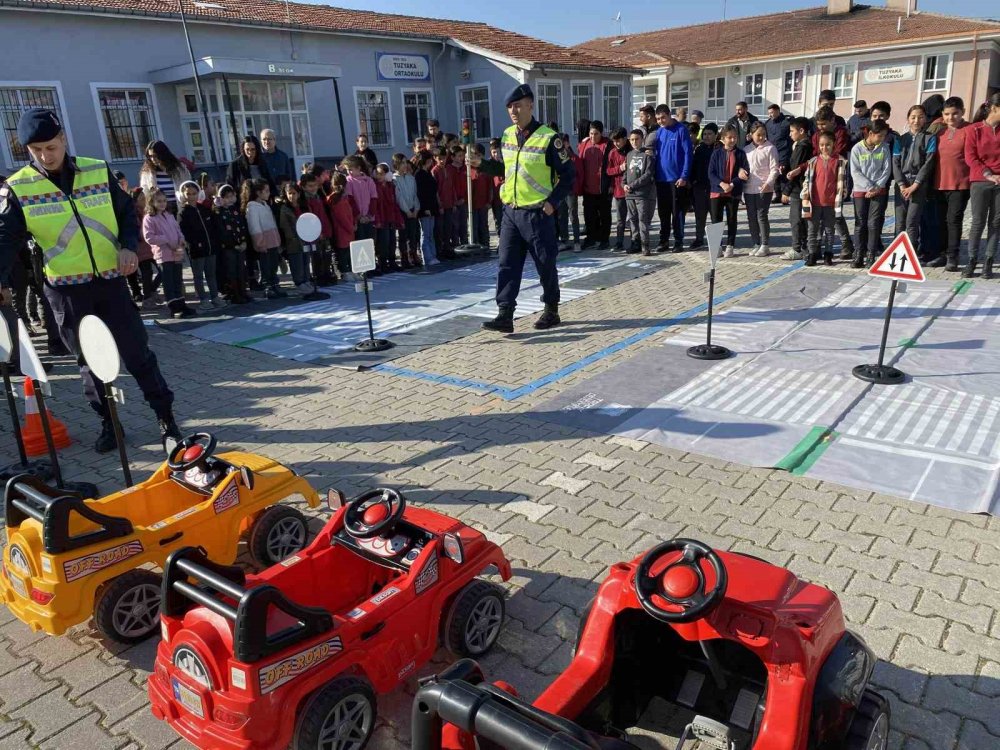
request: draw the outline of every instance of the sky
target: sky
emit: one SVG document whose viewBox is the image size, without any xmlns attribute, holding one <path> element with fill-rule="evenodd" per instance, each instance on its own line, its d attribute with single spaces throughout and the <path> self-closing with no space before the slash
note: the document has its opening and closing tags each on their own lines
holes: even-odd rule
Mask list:
<svg viewBox="0 0 1000 750">
<path fill-rule="evenodd" d="M 477 21 L 565 45 L 572 45 L 595 37 L 617 35 L 621 27 L 626 34 L 662 28 L 721 20 L 727 5 L 728 18 L 821 6 L 826 0 L 766 0 L 763 4 L 746 3 L 730 0 L 642 0 L 624 3 L 601 0 L 571 0 L 564 2 L 525 3 L 519 0 L 433 0 L 333 0 L 324 4 L 342 7 L 423 17 L 430 13 L 435 17 Z M 914 0 L 921 11 L 978 17 L 984 16 L 993 3 L 988 0 Z M 885 0 L 868 0 L 868 5 L 883 5 Z M 619 8 L 622 12 L 621 25 L 614 20 Z M 992 14 L 1000 19 L 1000 8 Z"/>
</svg>

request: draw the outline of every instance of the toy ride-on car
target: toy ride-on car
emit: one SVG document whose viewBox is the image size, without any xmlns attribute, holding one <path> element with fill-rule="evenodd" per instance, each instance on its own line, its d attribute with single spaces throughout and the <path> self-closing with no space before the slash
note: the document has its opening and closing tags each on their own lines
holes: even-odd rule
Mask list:
<svg viewBox="0 0 1000 750">
<path fill-rule="evenodd" d="M 319 506 L 319 496 L 307 481 L 273 460 L 250 453 L 230 452 L 215 456 L 216 439 L 207 433 L 197 433 L 178 443 L 165 463 L 145 482 L 93 501 L 50 486 L 26 474 L 9 479 L 4 494 L 7 547 L 3 550 L 0 596 L 14 615 L 34 629 L 57 635 L 93 616 L 96 626 L 106 637 L 121 643 L 135 643 L 157 632 L 161 576 L 147 565 L 162 566 L 169 553 L 183 546 L 198 545 L 218 560 L 234 562 L 242 533 L 247 532 L 250 555 L 262 566 L 270 565 L 306 547 L 307 521 L 299 511 L 277 503 L 292 495 L 302 495 L 311 507 Z"/>
<path fill-rule="evenodd" d="M 291 742 L 296 750 L 340 749 L 361 750 L 369 740 L 376 718 L 376 696 L 393 690 L 431 658 L 441 642 L 459 656 L 486 654 L 499 636 L 505 609 L 503 588 L 476 577 L 490 567 L 508 581 L 512 570 L 501 549 L 482 534 L 456 520 L 427 509 L 407 508 L 403 495 L 391 489 L 375 489 L 342 506 L 339 500 L 330 501 L 338 510 L 308 548 L 255 576 L 211 562 L 203 551 L 189 548 L 172 553 L 163 575 L 162 639 L 148 684 L 153 713 L 198 747 L 215 749 L 286 748 Z"/>
<path fill-rule="evenodd" d="M 582 621 L 575 657 L 531 706 L 519 699 L 511 686 L 485 684 L 479 667 L 468 658 L 424 682 L 413 703 L 413 750 L 630 750 L 652 747 L 646 740 L 650 729 L 663 728 L 679 750 L 694 739 L 699 747 L 720 750 L 885 750 L 889 738 L 889 703 L 868 685 L 877 658 L 859 637 L 846 630 L 838 598 L 829 590 L 800 580 L 788 571 L 747 555 L 717 551 L 695 540 L 677 539 L 661 544 L 631 562 L 614 564 Z"/>
</svg>

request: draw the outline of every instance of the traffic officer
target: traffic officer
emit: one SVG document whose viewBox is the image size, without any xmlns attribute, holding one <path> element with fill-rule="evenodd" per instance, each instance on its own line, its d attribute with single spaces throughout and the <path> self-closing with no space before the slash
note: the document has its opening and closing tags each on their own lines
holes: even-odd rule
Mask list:
<svg viewBox="0 0 1000 750">
<path fill-rule="evenodd" d="M 58 117 L 51 110 L 31 109 L 21 114 L 17 132 L 19 142 L 26 146 L 32 162 L 11 176 L 0 190 L 0 279 L 5 278 L 18 250 L 30 235 L 44 253 L 44 294 L 50 302 L 62 341 L 77 356 L 86 397 L 104 423 L 94 448 L 102 454 L 118 447 L 102 384 L 84 363 L 77 336 L 79 321 L 90 313 L 102 319 L 113 334 L 126 368 L 135 378 L 146 399 L 157 415 L 162 439 L 181 439 L 172 411 L 173 395 L 158 368 L 156 357 L 149 348 L 146 330 L 128 291 L 125 277 L 137 269 L 138 229 L 133 201 L 121 188 L 104 160 L 68 156 L 66 137 Z"/>
<path fill-rule="evenodd" d="M 506 176 L 500 192 L 503 209 L 499 241 L 499 268 L 496 299 L 499 310 L 496 319 L 483 323 L 484 329 L 508 333 L 513 332 L 513 317 L 527 253 L 532 255 L 543 289 L 542 300 L 546 308 L 534 325 L 535 329 L 548 329 L 560 323 L 558 308 L 560 297 L 556 264 L 558 252 L 556 223 L 558 206 L 565 200 L 574 182 L 575 168 L 569 155 L 563 152 L 563 145 L 554 130 L 539 123 L 533 116 L 534 96 L 529 84 L 521 84 L 507 96 L 506 107 L 514 125 L 506 129 L 501 140 L 503 163 L 482 160 L 479 155 L 473 155 L 471 165 L 493 176 Z"/>
</svg>

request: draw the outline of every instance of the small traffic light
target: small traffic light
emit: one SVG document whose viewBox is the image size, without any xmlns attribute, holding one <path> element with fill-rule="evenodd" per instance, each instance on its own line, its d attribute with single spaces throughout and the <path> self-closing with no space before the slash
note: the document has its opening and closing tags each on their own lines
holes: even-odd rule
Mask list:
<svg viewBox="0 0 1000 750">
<path fill-rule="evenodd" d="M 464 145 L 469 145 L 473 143 L 472 124 L 472 120 L 467 118 L 462 120 L 461 139 L 461 143 Z"/>
</svg>

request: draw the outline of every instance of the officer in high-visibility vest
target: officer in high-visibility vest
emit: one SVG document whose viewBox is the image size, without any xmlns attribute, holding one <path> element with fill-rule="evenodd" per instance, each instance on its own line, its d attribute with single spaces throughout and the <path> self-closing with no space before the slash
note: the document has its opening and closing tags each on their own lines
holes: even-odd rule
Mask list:
<svg viewBox="0 0 1000 750">
<path fill-rule="evenodd" d="M 513 125 L 506 129 L 501 140 L 503 164 L 473 156 L 471 166 L 492 175 L 506 177 L 499 194 L 504 205 L 499 237 L 499 268 L 496 299 L 499 310 L 496 319 L 483 323 L 484 329 L 508 333 L 513 332 L 513 316 L 527 254 L 532 256 L 543 288 L 542 301 L 546 308 L 533 327 L 546 330 L 560 323 L 558 308 L 560 297 L 556 264 L 558 249 L 556 224 L 558 207 L 566 198 L 573 185 L 575 170 L 572 160 L 562 149 L 563 145 L 553 129 L 539 123 L 533 116 L 534 95 L 529 85 L 521 84 L 507 96 L 506 105 Z"/>
<path fill-rule="evenodd" d="M 160 372 L 155 355 L 149 348 L 146 330 L 129 293 L 125 277 L 137 269 L 138 227 L 133 203 L 102 160 L 69 156 L 63 126 L 53 111 L 34 108 L 23 113 L 17 128 L 18 139 L 28 150 L 32 162 L 9 177 L 0 191 L 0 278 L 5 278 L 16 252 L 31 235 L 44 254 L 44 293 L 51 305 L 62 341 L 78 358 L 86 398 L 104 422 L 94 448 L 101 453 L 116 449 L 117 444 L 102 383 L 90 371 L 81 355 L 78 339 L 79 321 L 90 313 L 104 321 L 114 336 L 126 369 L 134 376 L 144 396 L 157 415 L 162 439 L 181 439 L 172 411 L 173 395 Z"/>
</svg>

